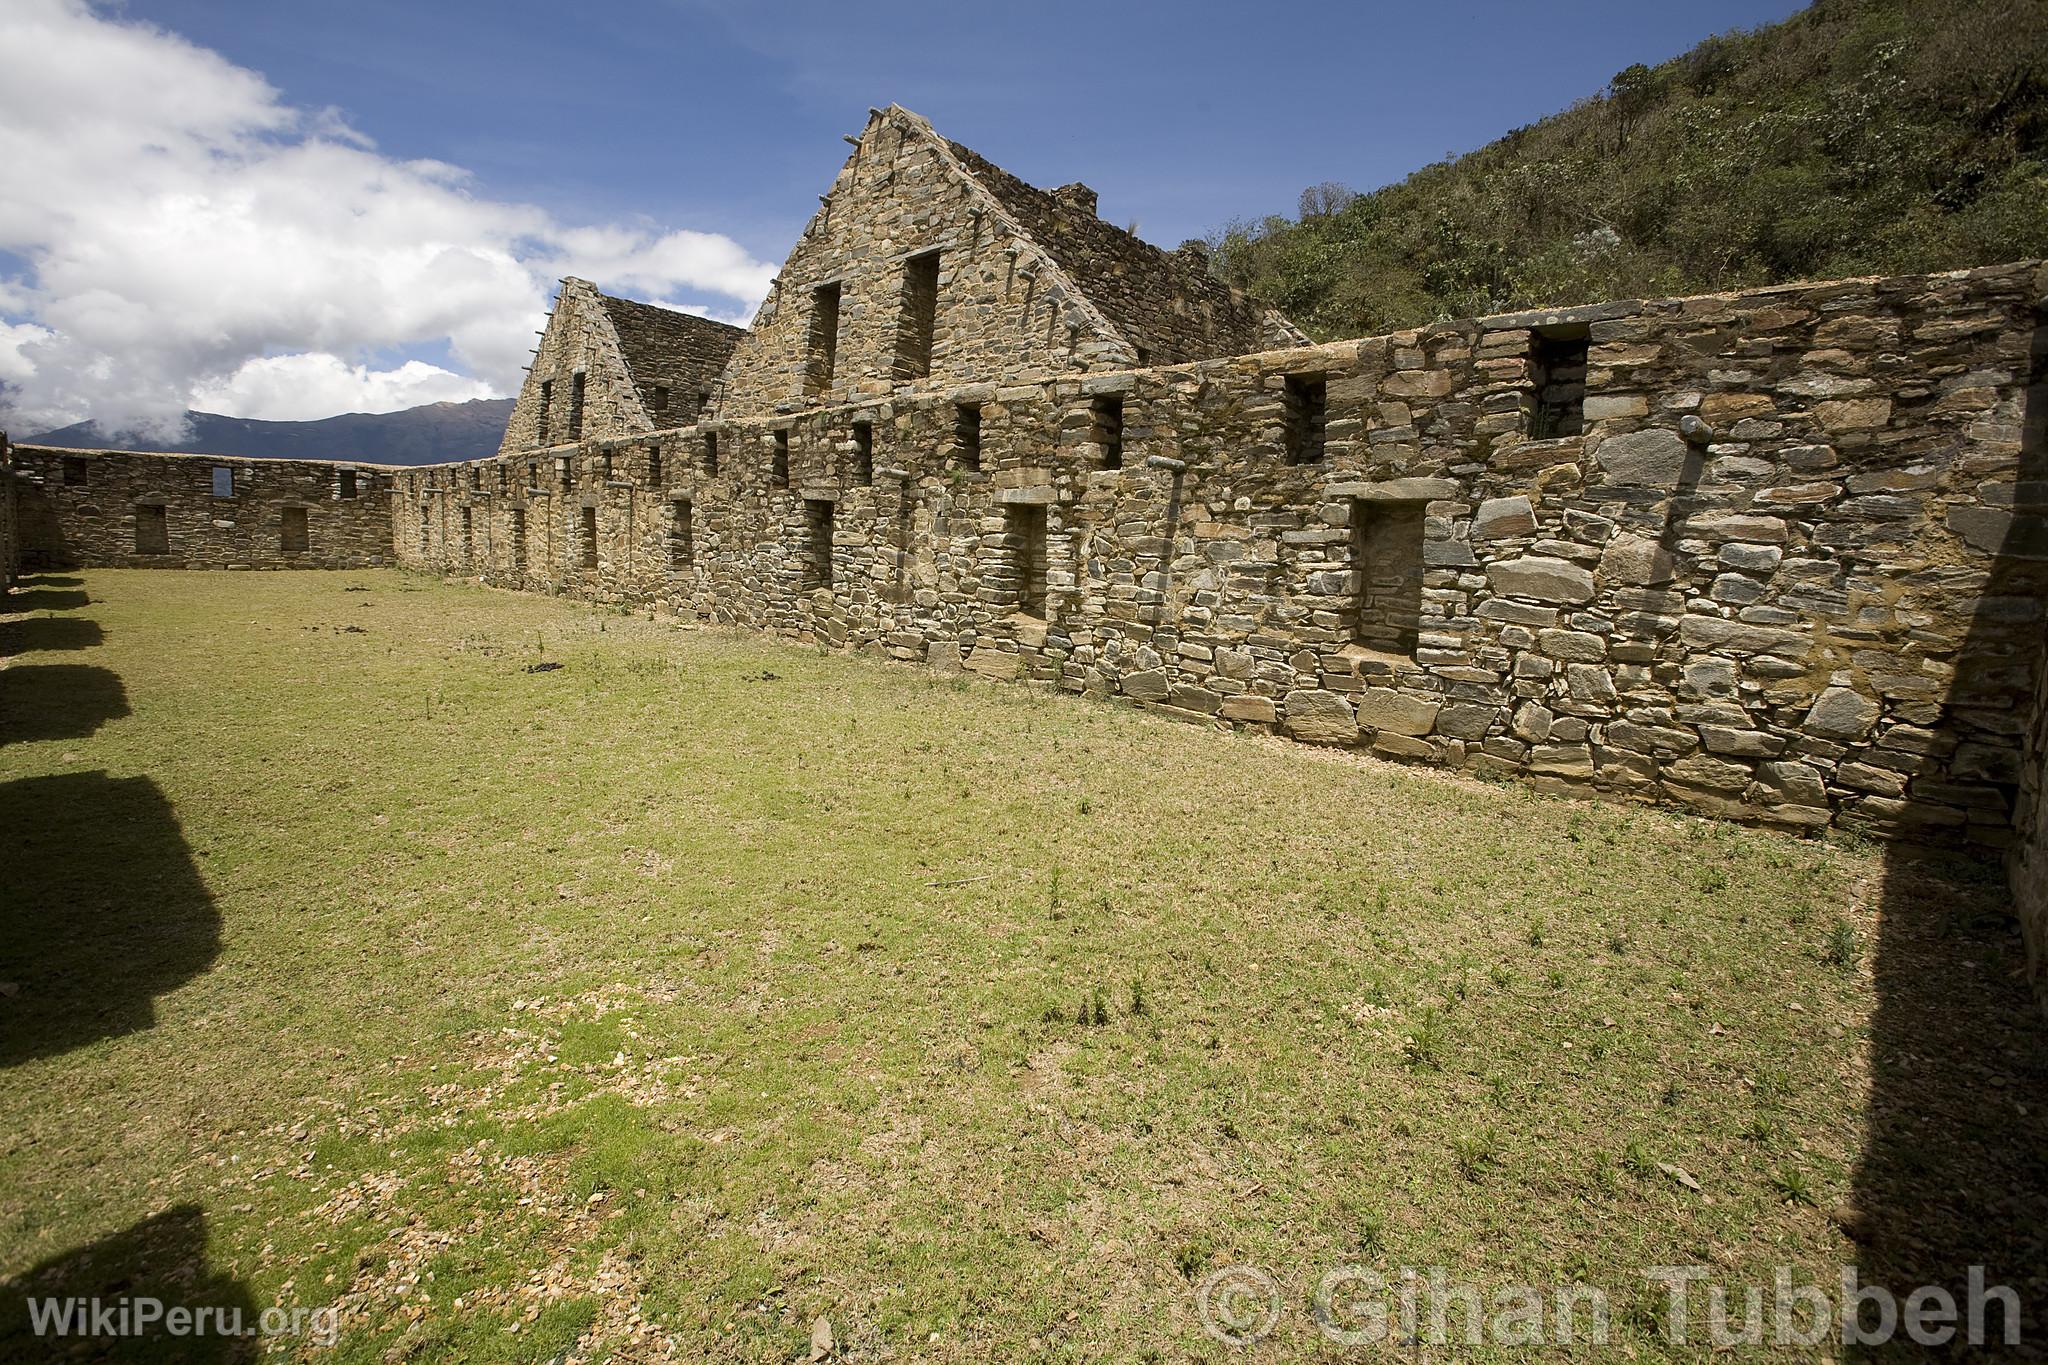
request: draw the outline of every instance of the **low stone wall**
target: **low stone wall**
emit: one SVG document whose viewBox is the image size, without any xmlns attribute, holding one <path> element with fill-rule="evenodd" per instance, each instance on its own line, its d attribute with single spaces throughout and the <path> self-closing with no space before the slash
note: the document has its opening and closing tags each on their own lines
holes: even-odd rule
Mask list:
<svg viewBox="0 0 2048 1365">
<path fill-rule="evenodd" d="M 961 661 L 971 670 L 1485 774 L 1676 803 L 1721 816 L 1810 829 L 1840 820 L 1886 835 L 2008 846 L 2042 622 L 2043 486 L 2020 478 L 2022 416 L 2044 276 L 2033 263 L 1931 277 L 1846 281 L 1449 322 L 1391 336 L 1175 366 L 921 393 L 398 474 L 393 509 L 399 562 L 521 587 L 648 604 L 908 660 Z M 1547 375 L 1585 366 L 1565 436 L 1535 394 Z"/>
<path fill-rule="evenodd" d="M 4 433 L 0 433 L 0 591 L 12 586 L 19 572 L 18 501 L 12 447 Z"/>
<path fill-rule="evenodd" d="M 395 470 L 385 466 L 293 460 L 65 449 L 20 445 L 15 448 L 23 571 L 78 567 L 262 568 L 353 568 L 393 563 L 390 493 Z"/>
</svg>

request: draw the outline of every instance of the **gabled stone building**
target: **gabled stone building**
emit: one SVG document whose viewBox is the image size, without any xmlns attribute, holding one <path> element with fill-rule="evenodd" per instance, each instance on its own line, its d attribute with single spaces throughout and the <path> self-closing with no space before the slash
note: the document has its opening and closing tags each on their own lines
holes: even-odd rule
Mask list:
<svg viewBox="0 0 2048 1365">
<path fill-rule="evenodd" d="M 503 456 L 582 441 L 635 435 L 694 422 L 703 412 L 743 330 L 716 321 L 600 293 L 588 280 L 564 278 L 498 452 Z"/>
<path fill-rule="evenodd" d="M 717 407 L 721 418 L 746 418 L 882 397 L 897 391 L 1042 381 L 1062 375 L 1209 359 L 1307 342 L 1293 323 L 1213 278 L 1200 243 L 1165 252 L 1099 218 L 1094 190 L 1076 183 L 1051 191 L 1034 188 L 939 134 L 917 114 L 893 105 L 871 113 L 867 125 L 785 264 L 746 338 L 733 356 Z"/>
</svg>

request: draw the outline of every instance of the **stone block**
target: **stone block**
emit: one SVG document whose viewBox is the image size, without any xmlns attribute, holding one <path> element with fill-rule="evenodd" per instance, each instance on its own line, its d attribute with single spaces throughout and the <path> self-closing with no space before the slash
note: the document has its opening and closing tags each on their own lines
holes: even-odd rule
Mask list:
<svg viewBox="0 0 2048 1365">
<path fill-rule="evenodd" d="M 1340 694 L 1318 689 L 1288 691 L 1281 701 L 1286 728 L 1293 737 L 1311 743 L 1334 745 L 1350 745 L 1357 741 L 1358 727 L 1352 706 Z"/>
</svg>

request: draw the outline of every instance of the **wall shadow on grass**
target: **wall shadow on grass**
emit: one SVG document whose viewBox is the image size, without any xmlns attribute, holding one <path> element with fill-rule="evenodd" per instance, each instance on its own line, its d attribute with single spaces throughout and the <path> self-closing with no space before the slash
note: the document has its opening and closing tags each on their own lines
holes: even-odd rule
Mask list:
<svg viewBox="0 0 2048 1365">
<path fill-rule="evenodd" d="M 56 651 L 92 648 L 104 642 L 104 632 L 98 622 L 86 617 L 34 615 L 0 620 L 0 657 L 9 657 L 35 651 Z"/>
<path fill-rule="evenodd" d="M 1874 966 L 1878 1003 L 1872 1017 L 1873 1068 L 1865 1150 L 1849 1205 L 1836 1213 L 1843 1230 L 1858 1246 L 1859 1277 L 1902 1296 L 1919 1285 L 1941 1285 L 1962 1305 L 1967 1299 L 1970 1266 L 1984 1266 L 1985 1284 L 2011 1286 L 2021 1303 L 2022 1346 L 2005 1346 L 1999 1305 L 1986 1313 L 1990 1359 L 2041 1358 L 2048 1345 L 2048 1040 L 2024 975 L 2025 955 L 1997 865 L 1896 848 L 1887 855 Z"/>
<path fill-rule="evenodd" d="M 151 1027 L 155 1020 L 154 999 L 205 970 L 218 955 L 220 917 L 192 860 L 175 815 L 153 781 L 144 777 L 117 779 L 96 771 L 26 778 L 0 784 L 0 824 L 10 847 L 0 866 L 0 1053 L 1 1068 Z"/>
<path fill-rule="evenodd" d="M 5 609 L 10 612 L 24 612 L 58 610 L 72 610 L 89 605 L 91 598 L 85 590 L 64 590 L 38 587 L 25 590 L 19 590 L 7 596 L 4 602 Z"/>
<path fill-rule="evenodd" d="M 219 1332 L 174 1338 L 158 1330 L 142 1337 L 35 1336 L 28 1306 L 30 1297 L 124 1299 L 153 1298 L 168 1306 L 222 1308 L 238 1315 L 242 1330 L 254 1332 L 260 1314 L 247 1288 L 235 1279 L 212 1271 L 208 1265 L 206 1219 L 199 1207 L 184 1204 L 91 1243 L 53 1257 L 0 1285 L 0 1358 L 12 1360 L 73 1359 L 103 1361 L 243 1362 L 258 1359 L 260 1341 L 255 1337 L 226 1336 Z"/>
<path fill-rule="evenodd" d="M 129 715 L 126 690 L 118 674 L 97 666 L 64 664 L 18 664 L 0 671 L 0 744 L 83 738 L 95 733 L 104 722 Z"/>
</svg>

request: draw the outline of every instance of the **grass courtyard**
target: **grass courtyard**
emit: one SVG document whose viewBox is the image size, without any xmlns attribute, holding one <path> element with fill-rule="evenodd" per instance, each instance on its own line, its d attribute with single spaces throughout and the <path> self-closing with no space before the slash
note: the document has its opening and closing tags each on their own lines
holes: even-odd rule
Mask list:
<svg viewBox="0 0 2048 1365">
<path fill-rule="evenodd" d="M 1433 1266 L 1482 1286 L 1596 1284 L 1611 1294 L 1611 1341 L 1556 1350 L 1583 1359 L 1704 1357 L 1665 1340 L 1652 1266 L 1703 1265 L 1723 1284 L 1953 1272 L 1971 1255 L 2039 1302 L 2048 1075 L 1995 872 L 1840 839 L 1807 842 L 1643 808 L 1587 803 L 1175 723 L 1136 711 L 553 600 L 384 572 L 257 574 L 97 571 L 29 583 L 0 618 L 0 916 L 0 1357 L 55 1350 L 28 1338 L 23 1296 L 54 1290 L 337 1310 L 338 1341 L 273 1337 L 267 1349 L 318 1360 L 1529 1359 L 1528 1348 L 1341 1347 L 1319 1332 L 1308 1302 L 1326 1270 Z M 1240 1350 L 1204 1335 L 1196 1286 L 1230 1264 L 1261 1266 L 1282 1290 L 1271 1339 Z"/>
</svg>

